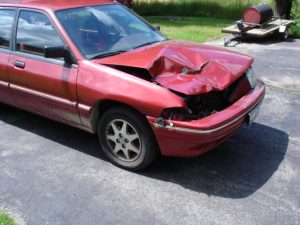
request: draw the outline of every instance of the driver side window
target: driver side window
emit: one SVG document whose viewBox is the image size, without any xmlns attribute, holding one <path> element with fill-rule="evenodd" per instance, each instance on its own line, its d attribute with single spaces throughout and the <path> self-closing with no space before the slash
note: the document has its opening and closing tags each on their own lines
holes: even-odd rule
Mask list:
<svg viewBox="0 0 300 225">
<path fill-rule="evenodd" d="M 47 16 L 41 13 L 33 11 L 28 11 L 22 10 L 20 14 L 18 21 L 16 40 L 16 50 L 21 52 L 25 52 L 38 55 L 43 55 L 45 46 L 50 47 L 63 46 L 64 43 L 59 35 L 51 23 Z"/>
</svg>

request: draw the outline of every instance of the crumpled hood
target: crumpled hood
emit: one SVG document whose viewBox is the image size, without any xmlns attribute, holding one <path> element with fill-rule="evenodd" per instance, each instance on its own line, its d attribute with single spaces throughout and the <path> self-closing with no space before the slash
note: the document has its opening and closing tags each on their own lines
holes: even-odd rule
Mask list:
<svg viewBox="0 0 300 225">
<path fill-rule="evenodd" d="M 220 91 L 226 88 L 244 74 L 246 70 L 250 67 L 253 62 L 252 58 L 246 55 L 228 50 L 224 48 L 219 48 L 207 45 L 189 42 L 168 40 L 147 47 L 141 48 L 118 55 L 97 60 L 94 62 L 110 66 L 123 66 L 144 69 L 148 71 L 154 81 L 167 88 L 187 95 L 193 95 L 207 93 L 213 90 Z"/>
</svg>

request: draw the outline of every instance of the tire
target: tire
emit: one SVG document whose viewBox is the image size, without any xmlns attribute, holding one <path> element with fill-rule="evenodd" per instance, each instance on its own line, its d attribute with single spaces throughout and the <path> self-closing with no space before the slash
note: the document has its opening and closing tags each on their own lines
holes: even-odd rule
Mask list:
<svg viewBox="0 0 300 225">
<path fill-rule="evenodd" d="M 286 31 L 282 33 L 278 33 L 278 36 L 279 40 L 284 41 L 286 41 L 287 40 L 289 36 L 288 29 L 286 29 Z"/>
<path fill-rule="evenodd" d="M 98 125 L 98 137 L 103 152 L 112 163 L 122 168 L 133 171 L 142 170 L 151 164 L 156 158 L 158 154 L 158 146 L 155 138 L 150 126 L 143 115 L 132 109 L 127 107 L 122 106 L 110 109 L 103 114 L 100 119 Z"/>
</svg>

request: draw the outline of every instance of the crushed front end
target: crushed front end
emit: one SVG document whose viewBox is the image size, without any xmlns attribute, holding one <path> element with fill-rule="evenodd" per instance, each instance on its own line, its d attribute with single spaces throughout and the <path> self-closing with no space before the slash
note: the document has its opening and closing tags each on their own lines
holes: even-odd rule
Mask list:
<svg viewBox="0 0 300 225">
<path fill-rule="evenodd" d="M 249 69 L 246 73 L 228 87 L 222 91 L 214 91 L 204 94 L 189 96 L 182 96 L 185 100 L 187 108 L 179 108 L 165 109 L 160 118 L 147 117 L 152 126 L 163 155 L 186 157 L 190 157 L 200 155 L 208 151 L 227 139 L 238 129 L 245 124 L 249 126 L 256 117 L 265 94 L 265 87 L 263 83 L 255 80 L 252 69 Z"/>
<path fill-rule="evenodd" d="M 159 116 L 147 114 L 147 118 L 153 130 L 163 155 L 188 157 L 200 155 L 214 147 L 225 140 L 244 124 L 250 124 L 256 116 L 265 93 L 265 88 L 262 82 L 256 80 L 252 69 L 253 59 L 247 55 L 222 48 L 190 42 L 167 40 L 147 47 L 141 48 L 120 55 L 99 60 L 97 62 L 145 80 L 151 85 L 156 85 L 167 89 L 178 97 L 182 102 L 181 108 L 163 108 Z M 159 101 L 167 102 L 171 101 L 166 95 L 166 99 L 153 99 L 153 102 Z"/>
</svg>

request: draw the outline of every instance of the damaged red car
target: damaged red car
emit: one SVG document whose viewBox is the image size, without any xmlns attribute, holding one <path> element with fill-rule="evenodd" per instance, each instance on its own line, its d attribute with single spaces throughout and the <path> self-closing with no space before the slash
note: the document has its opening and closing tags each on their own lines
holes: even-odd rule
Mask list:
<svg viewBox="0 0 300 225">
<path fill-rule="evenodd" d="M 265 88 L 262 82 L 255 79 L 252 67 L 253 59 L 246 55 L 224 49 L 196 43 L 167 39 L 157 30 L 130 10 L 116 2 L 107 0 L 71 0 L 67 1 L 51 0 L 25 0 L 4 2 L 0 0 L 0 56 L 0 102 L 5 103 L 84 130 L 98 135 L 102 150 L 110 161 L 119 166 L 131 170 L 140 170 L 151 164 L 159 154 L 170 156 L 191 157 L 201 155 L 225 140 L 244 124 L 250 124 L 256 116 L 265 93 Z"/>
</svg>

